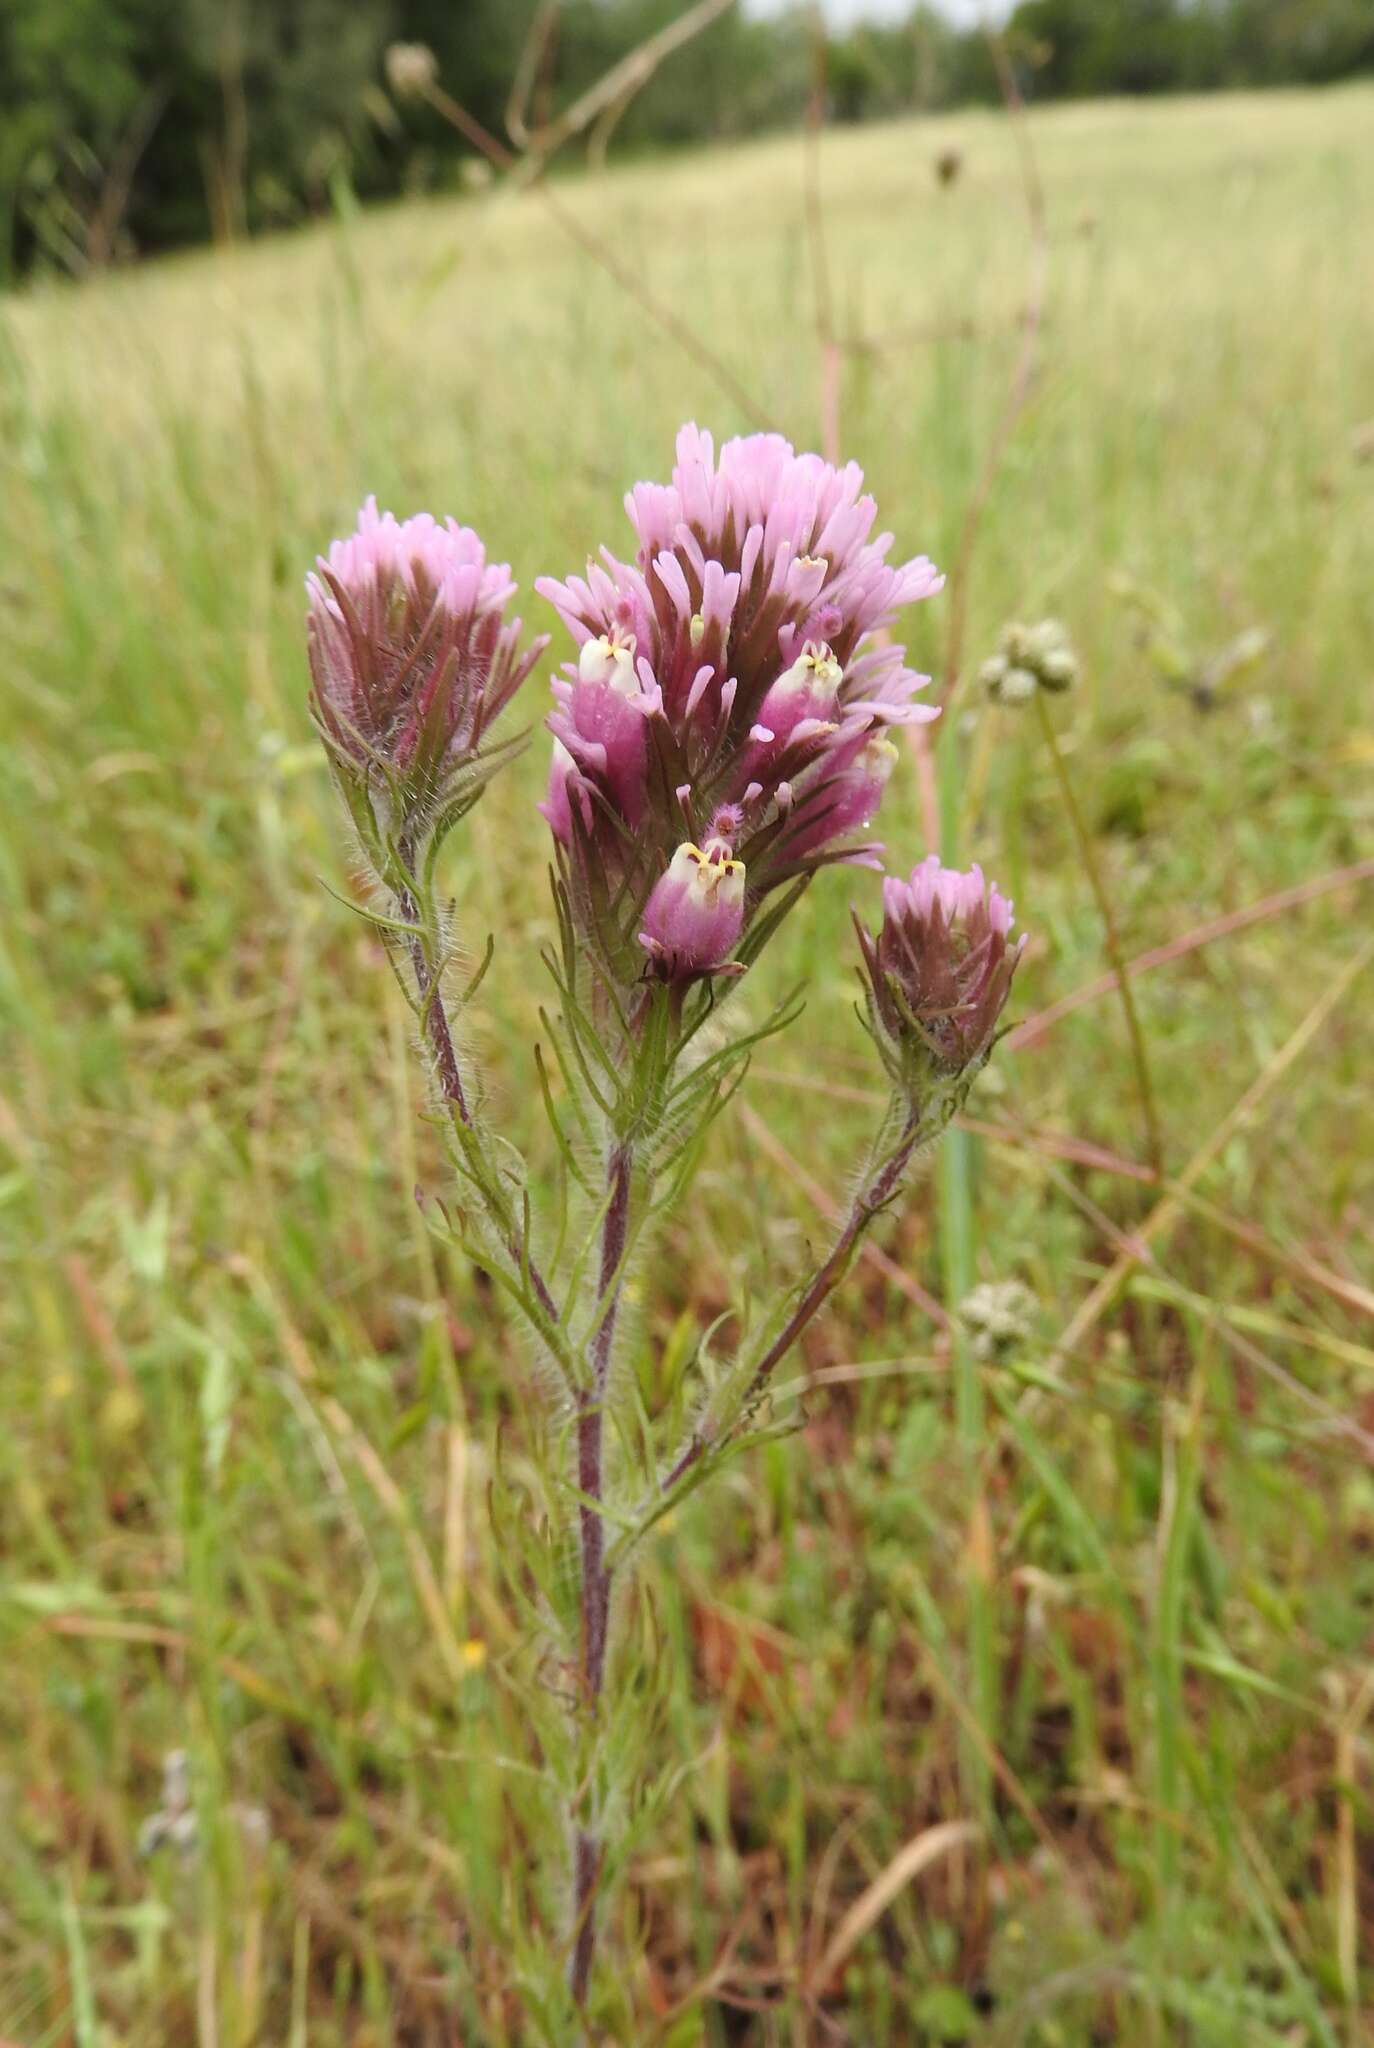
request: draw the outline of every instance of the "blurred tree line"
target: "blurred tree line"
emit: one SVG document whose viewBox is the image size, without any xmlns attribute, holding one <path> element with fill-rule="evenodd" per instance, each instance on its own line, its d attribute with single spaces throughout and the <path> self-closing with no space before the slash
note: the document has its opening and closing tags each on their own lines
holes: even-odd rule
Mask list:
<svg viewBox="0 0 1374 2048">
<path fill-rule="evenodd" d="M 397 39 L 432 47 L 443 83 L 492 132 L 503 134 L 506 97 L 538 0 L 0 0 L 0 280 L 37 263 L 80 272 L 122 255 L 289 222 L 328 206 L 343 186 L 367 197 L 442 186 L 461 174 L 462 143 L 426 105 L 396 102 L 385 87 L 384 50 Z M 1030 98 L 1335 80 L 1374 67 L 1374 0 L 1020 0 L 1007 27 L 1008 47 Z M 802 115 L 815 73 L 813 20 L 801 3 L 788 14 L 757 20 L 735 9 L 671 59 L 627 109 L 616 130 L 617 147 L 647 148 L 789 124 Z M 851 121 L 996 98 L 995 76 L 981 35 L 954 27 L 933 5 L 916 4 L 903 24 L 860 26 L 829 39 L 824 67 L 830 118 Z M 563 0 L 534 85 L 534 115 L 565 105 L 630 49 L 682 12 L 687 0 Z"/>
</svg>

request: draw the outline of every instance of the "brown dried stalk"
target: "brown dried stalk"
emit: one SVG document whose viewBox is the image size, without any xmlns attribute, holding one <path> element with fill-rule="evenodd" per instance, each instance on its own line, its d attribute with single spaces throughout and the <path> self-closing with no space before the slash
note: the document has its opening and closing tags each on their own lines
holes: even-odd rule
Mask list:
<svg viewBox="0 0 1374 2048">
<path fill-rule="evenodd" d="M 540 199 L 564 232 L 602 268 L 660 329 L 713 378 L 746 420 L 756 427 L 768 425 L 768 416 L 718 354 L 672 308 L 653 295 L 630 266 L 622 262 L 609 243 L 585 225 L 539 174 L 552 151 L 602 112 L 623 105 L 670 54 L 733 5 L 735 0 L 705 0 L 608 72 L 598 86 L 555 123 L 537 132 L 527 153 L 519 157 L 485 129 L 455 98 L 433 80 L 421 87 L 421 97 L 497 168 L 535 181 Z M 524 132 L 523 100 L 528 98 L 528 83 L 521 94 L 514 89 L 507 119 L 515 135 Z M 533 30 L 521 62 L 527 70 L 530 49 L 539 49 Z M 653 60 L 643 69 L 646 52 Z M 614 79 L 615 92 L 605 90 Z"/>
<path fill-rule="evenodd" d="M 1030 238 L 1029 282 L 1021 326 L 1021 340 L 1004 400 L 962 523 L 954 563 L 947 583 L 949 610 L 939 700 L 946 709 L 959 681 L 966 629 L 971 570 L 983 515 L 1004 458 L 1027 403 L 1037 367 L 1048 277 L 1049 243 L 1045 198 L 1025 110 L 1001 35 L 988 29 L 987 40 L 1020 156 L 1023 193 Z"/>
<path fill-rule="evenodd" d="M 518 147 L 542 165 L 568 141 L 588 130 L 600 117 L 641 91 L 665 60 L 735 6 L 735 0 L 699 0 L 697 4 L 629 52 L 552 122 L 530 131 L 525 117 L 540 58 L 557 19 L 557 5 L 543 7 L 535 18 L 521 58 L 507 110 L 507 127 Z"/>
</svg>

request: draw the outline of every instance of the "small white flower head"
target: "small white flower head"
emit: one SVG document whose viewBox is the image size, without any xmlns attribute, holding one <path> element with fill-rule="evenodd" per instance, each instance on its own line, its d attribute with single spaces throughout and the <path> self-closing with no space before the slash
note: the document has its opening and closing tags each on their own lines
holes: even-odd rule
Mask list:
<svg viewBox="0 0 1374 2048">
<path fill-rule="evenodd" d="M 980 1283 L 967 1295 L 959 1307 L 959 1319 L 969 1334 L 974 1353 L 981 1359 L 992 1359 L 1000 1356 L 1028 1337 L 1033 1329 L 1037 1304 L 1035 1297 L 1020 1281 Z"/>
<path fill-rule="evenodd" d="M 1057 620 L 1048 618 L 1031 625 L 1011 621 L 1002 629 L 999 652 L 982 663 L 979 673 L 981 683 L 991 701 L 1014 708 L 1028 703 L 1040 689 L 1053 693 L 1069 690 L 1079 678 L 1079 663 L 1065 627 Z"/>
<path fill-rule="evenodd" d="M 385 73 L 389 87 L 398 99 L 421 97 L 435 84 L 438 74 L 438 62 L 434 51 L 423 43 L 398 41 L 388 46 L 385 55 Z"/>
</svg>

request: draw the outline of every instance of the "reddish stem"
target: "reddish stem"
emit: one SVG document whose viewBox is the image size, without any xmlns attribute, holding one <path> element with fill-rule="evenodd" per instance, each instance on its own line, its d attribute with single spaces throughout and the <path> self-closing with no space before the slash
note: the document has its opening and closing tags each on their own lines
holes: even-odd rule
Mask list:
<svg viewBox="0 0 1374 2048">
<path fill-rule="evenodd" d="M 630 1214 L 631 1159 L 627 1148 L 617 1146 L 608 1161 L 608 1200 L 602 1230 L 599 1294 L 601 1317 L 592 1339 L 592 1381 L 580 1398 L 577 1426 L 577 1470 L 580 1495 L 582 1680 L 584 1700 L 595 1719 L 603 1690 L 610 1611 L 610 1574 L 605 1564 L 603 1519 L 598 1505 L 603 1497 L 604 1414 Z M 579 1826 L 574 1839 L 574 1897 L 575 1935 L 570 1974 L 571 1989 L 578 2005 L 585 2003 L 595 1945 L 595 1897 L 600 1865 L 600 1846 L 592 1830 Z"/>
</svg>

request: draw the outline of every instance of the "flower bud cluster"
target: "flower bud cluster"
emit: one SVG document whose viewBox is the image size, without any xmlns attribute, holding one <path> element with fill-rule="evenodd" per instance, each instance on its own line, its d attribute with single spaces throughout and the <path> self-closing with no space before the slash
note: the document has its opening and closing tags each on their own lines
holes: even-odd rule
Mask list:
<svg viewBox="0 0 1374 2048">
<path fill-rule="evenodd" d="M 629 978 L 646 950 L 657 973 L 679 980 L 724 966 L 718 938 L 734 921 L 736 938 L 769 891 L 834 859 L 872 862 L 878 848 L 863 842 L 897 757 L 889 729 L 937 714 L 912 700 L 924 683 L 882 633 L 899 607 L 939 590 L 942 580 L 925 557 L 890 566 L 891 535 L 871 537 L 877 511 L 854 464 L 841 470 L 769 433 L 728 441 L 717 456 L 710 436 L 691 425 L 680 432 L 671 484 L 637 484 L 625 501 L 638 544 L 632 564 L 609 555 L 565 582 L 539 581 L 577 642 L 577 657 L 554 682 L 553 759 L 544 814 L 578 874 L 578 915 L 596 928 L 605 955 Z M 683 919 L 701 919 L 702 942 L 685 942 Z"/>
<path fill-rule="evenodd" d="M 521 620 L 506 615 L 514 589 L 507 565 L 488 563 L 482 542 L 473 530 L 423 514 L 400 522 L 367 499 L 354 534 L 334 542 L 307 581 L 307 634 L 314 714 L 339 775 L 358 788 L 387 790 L 398 814 L 387 823 L 412 837 L 453 799 L 473 800 L 485 780 L 482 764 L 488 731 L 548 644 L 546 637 L 520 650 Z"/>
<path fill-rule="evenodd" d="M 968 1075 L 970 1079 L 988 1058 L 1026 938 L 1012 941 L 1013 905 L 994 887 L 989 886 L 976 863 L 967 873 L 945 869 L 934 854 L 914 869 L 907 883 L 890 876 L 883 883 L 883 922 L 876 938 L 858 926 L 866 973 L 870 1023 L 889 1071 L 914 1102 Z"/>
<path fill-rule="evenodd" d="M 1058 620 L 1046 619 L 1029 626 L 1017 622 L 1009 623 L 1002 631 L 999 651 L 982 664 L 979 677 L 991 700 L 1013 708 L 1028 703 L 1040 688 L 1053 693 L 1068 691 L 1078 679 L 1079 664 L 1065 628 Z"/>
</svg>

